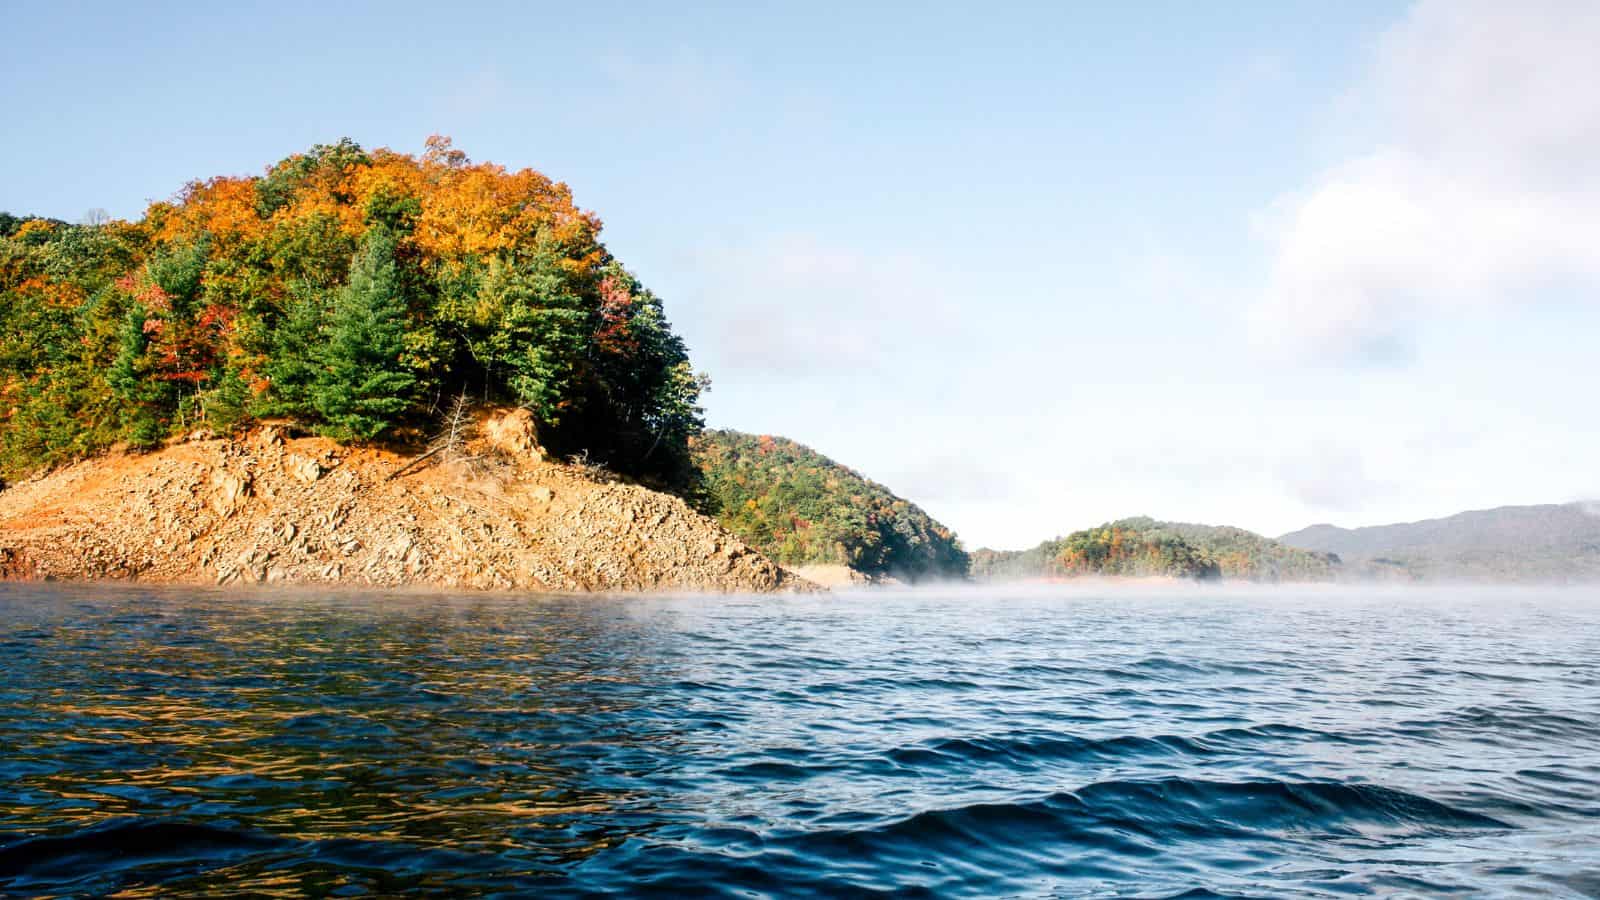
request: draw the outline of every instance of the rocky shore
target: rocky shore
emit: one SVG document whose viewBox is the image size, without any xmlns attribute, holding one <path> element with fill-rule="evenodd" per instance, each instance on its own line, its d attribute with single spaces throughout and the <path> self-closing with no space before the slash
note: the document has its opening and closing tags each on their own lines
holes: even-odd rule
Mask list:
<svg viewBox="0 0 1600 900">
<path fill-rule="evenodd" d="M 458 452 L 422 461 L 411 455 L 293 435 L 288 426 L 264 426 L 238 438 L 196 437 L 150 453 L 117 453 L 78 463 L 0 491 L 0 578 L 15 580 L 131 580 L 182 584 L 280 583 L 566 592 L 637 591 L 760 592 L 815 589 L 673 497 L 545 459 L 526 412 L 481 414 L 475 437 Z"/>
</svg>

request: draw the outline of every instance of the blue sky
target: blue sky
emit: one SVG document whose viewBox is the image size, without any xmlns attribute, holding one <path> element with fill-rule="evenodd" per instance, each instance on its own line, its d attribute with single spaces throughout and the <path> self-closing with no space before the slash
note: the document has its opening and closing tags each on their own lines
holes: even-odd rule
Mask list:
<svg viewBox="0 0 1600 900">
<path fill-rule="evenodd" d="M 571 185 L 580 203 L 603 216 L 609 247 L 658 293 L 715 387 L 706 400 L 710 424 L 795 437 L 891 486 L 958 530 L 969 545 L 1018 546 L 1126 514 L 1236 524 L 1273 534 L 1320 520 L 1350 525 L 1428 517 L 1477 506 L 1599 497 L 1600 177 L 1591 171 L 1600 146 L 1599 15 L 1591 3 L 1418 3 L 827 5 L 276 3 L 270 16 L 222 4 L 31 4 L 8 11 L 0 73 L 10 139 L 0 145 L 0 209 L 76 219 L 93 207 L 129 218 L 199 175 L 251 173 L 308 145 L 340 138 L 416 152 L 430 133 L 447 133 L 474 158 L 536 168 Z"/>
</svg>

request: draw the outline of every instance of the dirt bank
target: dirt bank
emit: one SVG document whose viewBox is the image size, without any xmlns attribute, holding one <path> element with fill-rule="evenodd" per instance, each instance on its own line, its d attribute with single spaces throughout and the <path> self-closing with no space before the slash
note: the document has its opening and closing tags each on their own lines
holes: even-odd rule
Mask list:
<svg viewBox="0 0 1600 900">
<path fill-rule="evenodd" d="M 525 412 L 500 413 L 482 419 L 476 436 L 460 453 L 442 454 L 406 470 L 413 457 L 377 449 L 347 447 L 315 437 L 291 437 L 284 426 L 266 426 L 238 439 L 195 439 L 146 454 L 113 454 L 73 465 L 0 492 L 0 579 L 127 579 L 171 583 L 295 583 L 555 591 L 766 591 L 812 588 L 672 496 L 591 476 L 583 470 L 544 460 Z"/>
</svg>

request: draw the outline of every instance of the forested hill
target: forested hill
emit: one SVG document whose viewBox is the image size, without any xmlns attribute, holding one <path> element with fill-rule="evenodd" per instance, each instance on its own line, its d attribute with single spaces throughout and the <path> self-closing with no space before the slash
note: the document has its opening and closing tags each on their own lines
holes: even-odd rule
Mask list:
<svg viewBox="0 0 1600 900">
<path fill-rule="evenodd" d="M 472 162 L 444 138 L 431 138 L 422 156 L 362 148 L 348 139 L 285 159 L 258 176 L 212 178 L 188 184 L 172 201 L 153 203 L 139 221 L 76 225 L 38 218 L 0 217 L 0 477 L 13 477 L 122 443 L 143 448 L 200 428 L 225 433 L 261 417 L 289 417 L 324 435 L 347 441 L 394 437 L 425 424 L 452 395 L 525 406 L 537 415 L 543 441 L 557 453 L 581 453 L 618 471 L 664 483 L 688 477 L 687 438 L 699 429 L 699 382 L 658 301 L 604 248 L 598 217 L 575 206 L 567 187 L 537 172 Z"/>
<path fill-rule="evenodd" d="M 1278 581 L 1326 581 L 1334 579 L 1341 572 L 1341 557 L 1336 553 L 1315 551 L 1287 545 L 1241 528 L 1187 523 L 1162 522 L 1152 524 L 1169 530 L 1198 547 L 1216 562 L 1223 578 L 1273 582 Z"/>
<path fill-rule="evenodd" d="M 717 430 L 705 432 L 693 440 L 693 458 L 701 471 L 712 511 L 726 528 L 785 565 L 828 564 L 845 565 L 869 575 L 888 575 L 907 580 L 965 577 L 969 560 L 953 533 L 916 506 L 879 485 L 807 447 L 781 437 Z"/>
<path fill-rule="evenodd" d="M 1338 556 L 1289 547 L 1239 528 L 1158 521 L 1147 517 L 1135 517 L 1076 532 L 1023 551 L 978 550 L 972 556 L 972 575 L 981 579 L 1000 580 L 1084 576 L 1159 576 L 1207 579 L 1219 577 L 1257 581 L 1324 581 L 1333 579 L 1340 569 Z"/>
<path fill-rule="evenodd" d="M 1444 518 L 1407 523 L 1347 529 L 1319 524 L 1281 536 L 1280 541 L 1288 545 L 1338 554 L 1359 573 L 1414 578 L 1491 580 L 1600 580 L 1600 505 L 1574 503 L 1558 505 L 1512 506 L 1465 512 Z"/>
</svg>

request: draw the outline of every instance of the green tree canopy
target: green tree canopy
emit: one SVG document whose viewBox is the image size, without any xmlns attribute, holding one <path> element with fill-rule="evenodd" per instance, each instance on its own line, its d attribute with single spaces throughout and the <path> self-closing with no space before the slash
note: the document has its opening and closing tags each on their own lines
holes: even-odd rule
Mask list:
<svg viewBox="0 0 1600 900">
<path fill-rule="evenodd" d="M 688 439 L 702 427 L 698 399 L 704 387 L 658 301 L 599 242 L 599 218 L 574 206 L 567 187 L 536 172 L 473 163 L 443 138 L 432 138 L 422 156 L 366 150 L 348 139 L 288 158 L 257 177 L 224 177 L 190 183 L 173 201 L 153 204 L 140 221 L 80 225 L 5 214 L 0 228 L 0 476 L 14 476 L 123 442 L 146 447 L 202 424 L 225 431 L 264 416 L 290 416 L 338 440 L 359 440 L 398 434 L 425 421 L 441 397 L 461 394 L 529 407 L 541 422 L 541 439 L 557 454 L 584 454 L 616 471 L 671 486 L 689 478 Z"/>
<path fill-rule="evenodd" d="M 706 432 L 693 441 L 694 460 L 701 470 L 712 510 L 724 526 L 784 565 L 841 564 L 872 575 L 889 575 L 907 580 L 965 577 L 969 559 L 953 533 L 912 503 L 805 446 L 783 438 L 720 430 Z"/>
</svg>

